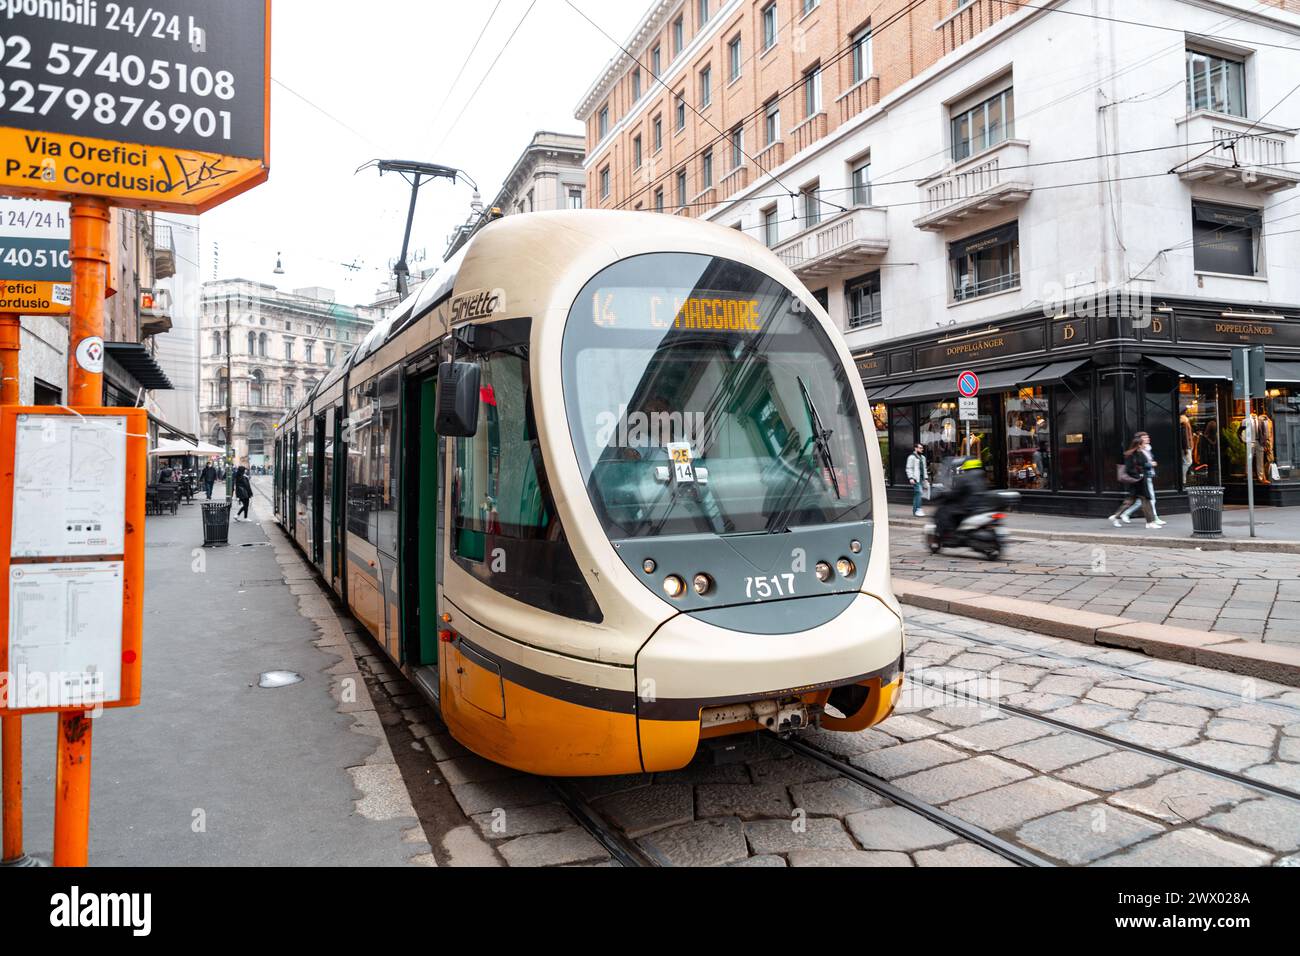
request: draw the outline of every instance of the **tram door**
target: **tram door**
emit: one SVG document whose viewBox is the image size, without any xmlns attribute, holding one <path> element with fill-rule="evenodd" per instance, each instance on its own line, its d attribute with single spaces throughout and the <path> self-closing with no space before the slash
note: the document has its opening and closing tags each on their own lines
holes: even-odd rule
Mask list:
<svg viewBox="0 0 1300 956">
<path fill-rule="evenodd" d="M 325 562 L 330 550 L 330 525 L 328 519 L 331 506 L 330 500 L 332 487 L 332 460 L 333 448 L 328 420 L 333 410 L 316 415 L 314 422 L 313 442 L 315 449 L 312 478 L 313 561 L 324 576 L 328 576 L 329 570 Z"/>
<path fill-rule="evenodd" d="M 406 457 L 404 473 L 402 556 L 403 632 L 405 660 L 411 665 L 438 666 L 438 614 L 437 595 L 442 576 L 442 537 L 443 521 L 440 466 L 441 444 L 434 427 L 436 406 L 436 363 L 430 360 L 408 375 L 403 397 Z"/>
<path fill-rule="evenodd" d="M 342 582 L 345 565 L 343 558 L 345 509 L 346 505 L 346 470 L 348 450 L 343 437 L 343 412 L 341 404 L 330 410 L 327 421 L 332 448 L 331 503 L 327 518 L 331 526 L 330 537 L 330 566 L 328 577 L 335 591 L 346 601 Z"/>
</svg>

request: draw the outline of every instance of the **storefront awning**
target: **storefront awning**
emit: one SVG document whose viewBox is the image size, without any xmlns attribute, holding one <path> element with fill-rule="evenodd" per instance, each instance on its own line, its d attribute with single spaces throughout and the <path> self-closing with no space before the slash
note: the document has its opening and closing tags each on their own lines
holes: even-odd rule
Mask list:
<svg viewBox="0 0 1300 956">
<path fill-rule="evenodd" d="M 917 400 L 950 397 L 957 395 L 956 374 L 940 379 L 936 379 L 913 383 L 902 387 L 899 391 L 889 397 L 889 401 Z"/>
<path fill-rule="evenodd" d="M 873 403 L 887 400 L 905 388 L 906 386 L 895 384 L 886 383 L 877 384 L 873 386 L 866 386 L 865 389 L 869 399 Z"/>
<path fill-rule="evenodd" d="M 1266 378 L 1268 383 L 1300 383 L 1300 362 L 1266 362 Z"/>
<path fill-rule="evenodd" d="M 1202 358 L 1193 359 L 1179 356 L 1152 355 L 1148 356 L 1152 361 L 1188 378 L 1199 379 L 1231 379 L 1231 363 L 1227 360 Z"/>
<path fill-rule="evenodd" d="M 979 373 L 981 394 L 987 394 L 1008 391 L 1021 386 L 1036 384 L 1048 384 L 1061 380 L 1087 363 L 1088 359 L 1076 359 L 1042 364 L 1035 364 L 983 373 Z M 957 372 L 944 378 L 928 380 L 897 387 L 897 391 L 880 396 L 868 389 L 873 401 L 886 400 L 891 402 L 953 397 L 957 395 Z"/>
</svg>

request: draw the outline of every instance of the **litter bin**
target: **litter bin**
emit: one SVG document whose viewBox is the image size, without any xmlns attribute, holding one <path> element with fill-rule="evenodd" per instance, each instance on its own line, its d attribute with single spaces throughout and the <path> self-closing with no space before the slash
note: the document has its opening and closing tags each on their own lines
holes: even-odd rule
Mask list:
<svg viewBox="0 0 1300 956">
<path fill-rule="evenodd" d="M 1224 488 L 1220 486 L 1199 486 L 1187 488 L 1190 507 L 1194 537 L 1222 537 L 1222 517 Z"/>
<path fill-rule="evenodd" d="M 206 501 L 201 504 L 204 536 L 203 547 L 227 546 L 231 508 L 231 502 L 228 500 L 224 502 Z"/>
</svg>

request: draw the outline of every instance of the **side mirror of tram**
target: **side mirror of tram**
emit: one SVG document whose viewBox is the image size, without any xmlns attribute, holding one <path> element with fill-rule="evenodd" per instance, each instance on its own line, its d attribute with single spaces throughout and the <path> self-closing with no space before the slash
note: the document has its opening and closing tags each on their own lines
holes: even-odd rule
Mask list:
<svg viewBox="0 0 1300 956">
<path fill-rule="evenodd" d="M 437 406 L 435 427 L 439 435 L 450 437 L 473 437 L 477 431 L 480 381 L 480 367 L 474 362 L 449 362 L 439 365 Z"/>
</svg>

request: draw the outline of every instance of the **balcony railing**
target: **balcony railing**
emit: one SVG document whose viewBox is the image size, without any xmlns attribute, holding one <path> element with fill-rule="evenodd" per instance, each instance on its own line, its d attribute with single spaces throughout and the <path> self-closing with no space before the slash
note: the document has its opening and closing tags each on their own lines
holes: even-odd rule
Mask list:
<svg viewBox="0 0 1300 956">
<path fill-rule="evenodd" d="M 943 172 L 919 183 L 923 214 L 913 222 L 918 228 L 931 231 L 941 231 L 970 217 L 1024 201 L 1033 190 L 1029 168 L 1029 143 L 1023 140 L 1007 140 L 991 148 L 953 165 Z"/>
<path fill-rule="evenodd" d="M 969 0 L 938 23 L 934 29 L 940 33 L 941 52 L 945 55 L 956 49 L 1002 18 L 1018 12 L 1024 4 L 1008 0 Z"/>
<path fill-rule="evenodd" d="M 825 111 L 820 111 L 790 130 L 789 139 L 792 145 L 792 151 L 796 155 L 808 146 L 824 137 L 827 133 L 828 125 L 827 115 Z"/>
<path fill-rule="evenodd" d="M 747 187 L 749 180 L 749 167 L 746 163 L 734 168 L 724 175 L 720 181 L 719 188 L 724 197 L 729 196 Z"/>
<path fill-rule="evenodd" d="M 1183 181 L 1237 187 L 1256 192 L 1276 192 L 1294 187 L 1300 180 L 1300 172 L 1289 165 L 1294 133 L 1289 129 L 1252 122 L 1246 119 L 1207 111 L 1197 111 L 1179 121 L 1186 146 L 1186 159 L 1177 169 Z"/>
<path fill-rule="evenodd" d="M 717 187 L 710 186 L 694 197 L 688 207 L 693 215 L 700 216 L 707 214 L 717 203 Z"/>
<path fill-rule="evenodd" d="M 991 277 L 977 282 L 971 282 L 953 289 L 953 301 L 964 301 L 982 296 L 1017 288 L 1020 284 L 1020 276 L 1018 272 L 1012 272 L 1003 275 Z"/>
<path fill-rule="evenodd" d="M 785 160 L 785 145 L 783 140 L 777 140 L 767 146 L 760 152 L 755 157 L 758 166 L 764 170 L 772 170 L 783 164 Z"/>
<path fill-rule="evenodd" d="M 889 243 L 886 225 L 886 210 L 878 208 L 855 208 L 826 219 L 774 247 L 776 253 L 789 268 L 802 278 L 832 274 L 882 255 L 887 251 Z"/>
<path fill-rule="evenodd" d="M 839 97 L 836 102 L 839 110 L 839 122 L 843 123 L 862 112 L 879 101 L 880 80 L 879 76 L 870 76 L 853 86 Z"/>
</svg>

